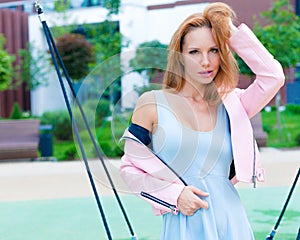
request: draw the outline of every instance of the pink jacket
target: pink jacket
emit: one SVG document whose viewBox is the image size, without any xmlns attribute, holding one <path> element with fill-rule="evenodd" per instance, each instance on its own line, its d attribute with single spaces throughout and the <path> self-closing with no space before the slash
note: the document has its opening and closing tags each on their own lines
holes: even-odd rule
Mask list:
<svg viewBox="0 0 300 240">
<path fill-rule="evenodd" d="M 229 43 L 232 49 L 240 56 L 256 75 L 255 81 L 246 89 L 237 89 L 222 99 L 224 105 L 228 113 L 230 121 L 232 145 L 236 172 L 236 176 L 232 181 L 233 184 L 239 181 L 246 182 L 264 181 L 264 172 L 261 164 L 259 152 L 256 144 L 253 140 L 253 131 L 249 119 L 262 110 L 262 109 L 275 95 L 284 83 L 284 74 L 281 66 L 264 47 L 249 28 L 245 24 L 241 24 L 238 31 L 230 39 Z M 122 158 L 122 164 L 120 168 L 120 173 L 125 182 L 134 193 L 140 196 L 140 192 L 144 191 L 157 198 L 176 206 L 178 197 L 185 185 L 145 146 L 127 132 L 124 137 L 131 140 L 126 141 L 124 150 L 125 154 Z M 148 200 L 152 204 L 155 215 L 160 215 L 170 211 L 170 209 L 163 206 L 152 201 Z"/>
</svg>

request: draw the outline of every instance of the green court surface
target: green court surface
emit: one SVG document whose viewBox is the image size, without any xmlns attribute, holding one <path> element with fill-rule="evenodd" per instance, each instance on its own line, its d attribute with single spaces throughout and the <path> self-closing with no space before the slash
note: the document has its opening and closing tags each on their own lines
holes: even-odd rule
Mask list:
<svg viewBox="0 0 300 240">
<path fill-rule="evenodd" d="M 71 198 L 69 199 L 58 199 L 44 200 L 0 202 L 0 240 L 103 240 L 107 239 L 101 218 L 94 198 Z M 290 189 L 289 187 L 277 187 L 275 188 L 239 189 L 240 195 L 246 209 L 251 224 L 255 233 L 256 239 L 260 240 L 264 239 L 270 232 L 277 220 Z M 129 217 L 130 221 L 139 240 L 158 240 L 160 233 L 161 217 L 154 216 L 149 205 L 135 196 L 122 195 L 121 198 Z M 278 232 L 274 239 L 279 240 L 295 240 L 300 224 L 300 189 L 298 185 L 295 190 L 279 227 Z M 104 208 L 113 240 L 120 240 L 131 239 L 131 236 L 114 197 L 113 196 L 101 197 L 101 202 Z"/>
</svg>

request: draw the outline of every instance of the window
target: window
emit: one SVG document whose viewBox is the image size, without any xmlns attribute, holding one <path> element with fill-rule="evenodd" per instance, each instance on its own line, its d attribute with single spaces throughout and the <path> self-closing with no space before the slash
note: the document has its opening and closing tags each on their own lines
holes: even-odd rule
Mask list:
<svg viewBox="0 0 300 240">
<path fill-rule="evenodd" d="M 82 6 L 83 7 L 96 6 L 100 6 L 104 3 L 103 2 L 102 0 L 72 0 L 72 6 L 74 7 L 78 7 Z"/>
<path fill-rule="evenodd" d="M 299 62 L 296 66 L 295 71 L 295 81 L 300 82 L 300 64 Z"/>
</svg>

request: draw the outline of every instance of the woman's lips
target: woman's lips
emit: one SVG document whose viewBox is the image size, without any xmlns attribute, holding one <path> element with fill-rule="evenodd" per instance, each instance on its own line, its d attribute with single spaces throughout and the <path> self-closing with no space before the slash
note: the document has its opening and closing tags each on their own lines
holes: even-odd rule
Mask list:
<svg viewBox="0 0 300 240">
<path fill-rule="evenodd" d="M 198 72 L 201 76 L 206 77 L 210 77 L 212 75 L 213 71 L 211 70 L 207 70 L 209 71 L 202 71 Z"/>
</svg>

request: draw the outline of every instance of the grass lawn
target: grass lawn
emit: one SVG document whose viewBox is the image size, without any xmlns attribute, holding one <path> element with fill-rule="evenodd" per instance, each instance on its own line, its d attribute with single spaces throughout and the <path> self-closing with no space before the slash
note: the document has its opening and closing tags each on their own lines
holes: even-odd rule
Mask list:
<svg viewBox="0 0 300 240">
<path fill-rule="evenodd" d="M 95 129 L 91 129 L 93 135 L 96 141 L 98 140 L 101 153 L 108 158 L 119 158 L 123 153 L 122 149 L 124 143 L 119 141 L 125 130 L 128 125 L 128 117 L 126 114 L 114 116 L 112 121 L 104 121 L 101 127 Z M 79 158 L 80 152 L 79 148 L 76 142 L 77 148 L 74 143 L 75 137 L 74 135 L 74 140 L 66 141 L 60 141 L 54 138 L 53 139 L 53 153 L 55 158 L 60 161 L 63 160 L 71 160 Z M 84 148 L 86 154 L 88 158 L 97 158 L 96 150 L 89 135 L 88 131 L 85 129 L 80 132 L 80 137 L 82 141 Z"/>
<path fill-rule="evenodd" d="M 300 137 L 300 113 L 298 113 L 288 110 L 288 107 L 287 110 L 280 112 L 280 118 L 282 129 L 281 138 L 280 133 L 277 122 L 276 111 L 274 110 L 270 112 L 263 111 L 261 112 L 262 116 L 262 122 L 263 128 L 268 134 L 267 145 L 268 147 L 283 148 L 287 148 L 296 147 L 300 145 L 300 143 L 296 141 L 296 136 Z"/>
</svg>

